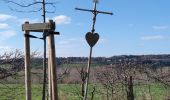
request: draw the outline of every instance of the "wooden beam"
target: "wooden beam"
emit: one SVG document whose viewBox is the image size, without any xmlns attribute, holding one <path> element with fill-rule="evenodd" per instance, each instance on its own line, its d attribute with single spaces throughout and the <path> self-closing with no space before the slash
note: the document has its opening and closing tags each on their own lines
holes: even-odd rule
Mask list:
<svg viewBox="0 0 170 100">
<path fill-rule="evenodd" d="M 25 84 L 26 96 L 26 100 L 31 100 L 31 74 L 30 59 L 30 41 L 29 37 L 26 37 L 25 35 L 24 39 L 25 51 Z M 28 35 L 29 35 L 29 31 L 25 31 L 25 34 Z M 30 23 L 29 22 L 25 22 L 26 25 Z"/>
<path fill-rule="evenodd" d="M 52 22 L 48 23 L 39 23 L 27 24 L 23 24 L 22 26 L 22 30 L 25 31 L 39 32 L 50 31 L 54 31 L 55 29 L 55 22 L 50 23 Z"/>
<path fill-rule="evenodd" d="M 56 78 L 57 80 L 56 71 L 56 62 L 55 49 L 54 38 L 54 34 L 50 34 L 48 37 L 48 41 L 49 45 L 48 44 L 49 48 L 49 62 L 48 62 L 50 66 L 48 66 L 49 71 L 48 71 L 50 75 L 49 77 L 50 81 L 49 80 L 50 84 L 49 87 L 51 94 L 48 94 L 51 96 L 51 100 L 58 100 L 58 95 L 57 86 L 57 82 Z"/>
<path fill-rule="evenodd" d="M 56 68 L 56 58 L 55 49 L 55 45 L 54 34 L 49 34 L 47 38 L 48 38 L 48 47 L 49 45 L 48 49 L 49 57 L 48 56 L 49 59 L 48 64 L 49 66 L 48 67 L 49 71 L 48 71 L 50 75 L 49 77 L 50 81 L 49 81 L 51 85 L 49 85 L 50 90 L 48 90 L 52 93 L 48 95 L 52 96 L 51 97 L 51 99 L 49 100 L 59 100 L 58 97 L 57 81 Z"/>
<path fill-rule="evenodd" d="M 50 57 L 51 53 L 50 52 L 52 51 L 49 51 L 50 49 L 50 47 L 48 47 L 48 54 L 49 55 L 48 58 L 48 100 L 52 100 L 52 93 L 51 89 L 52 91 L 51 80 L 51 55 Z M 49 46 L 49 43 L 48 44 Z"/>
</svg>

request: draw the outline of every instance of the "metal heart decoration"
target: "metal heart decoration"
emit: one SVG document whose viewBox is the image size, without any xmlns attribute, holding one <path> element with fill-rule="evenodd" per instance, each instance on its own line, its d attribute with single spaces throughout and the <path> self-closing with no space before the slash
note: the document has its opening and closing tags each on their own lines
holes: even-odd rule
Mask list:
<svg viewBox="0 0 170 100">
<path fill-rule="evenodd" d="M 85 37 L 87 42 L 90 46 L 91 47 L 92 47 L 96 44 L 99 39 L 99 34 L 98 33 L 94 33 L 94 34 L 90 32 L 86 33 L 86 36 Z"/>
</svg>

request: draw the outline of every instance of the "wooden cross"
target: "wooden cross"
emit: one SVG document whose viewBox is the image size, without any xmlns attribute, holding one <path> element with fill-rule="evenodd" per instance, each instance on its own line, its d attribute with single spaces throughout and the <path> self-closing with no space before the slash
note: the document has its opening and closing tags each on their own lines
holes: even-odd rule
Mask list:
<svg viewBox="0 0 170 100">
<path fill-rule="evenodd" d="M 97 14 L 106 14 L 113 15 L 113 13 L 109 12 L 99 11 L 97 10 L 97 6 L 98 0 L 94 0 L 94 9 L 92 10 L 79 8 L 74 8 L 77 10 L 83 11 L 92 12 L 93 14 L 93 23 L 91 32 L 94 33 L 95 31 L 95 26 L 96 18 Z"/>
<path fill-rule="evenodd" d="M 97 42 L 99 38 L 99 34 L 98 33 L 94 33 L 95 31 L 95 26 L 97 14 L 106 14 L 113 15 L 113 13 L 109 12 L 99 11 L 97 10 L 97 6 L 98 0 L 93 0 L 94 4 L 94 8 L 93 10 L 78 8 L 74 8 L 77 10 L 91 12 L 93 13 L 93 20 L 91 32 L 88 32 L 86 35 L 86 40 L 90 47 L 90 52 L 89 56 L 87 69 L 86 72 L 86 76 L 84 89 L 85 91 L 84 90 L 83 100 L 87 100 L 87 96 L 88 88 L 89 78 L 91 63 L 92 53 L 92 49 L 93 47 Z"/>
</svg>

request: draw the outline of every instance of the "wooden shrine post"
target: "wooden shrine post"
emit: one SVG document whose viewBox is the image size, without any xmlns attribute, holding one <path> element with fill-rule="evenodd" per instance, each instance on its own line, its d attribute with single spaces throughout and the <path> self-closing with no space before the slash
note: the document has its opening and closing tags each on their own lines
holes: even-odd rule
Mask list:
<svg viewBox="0 0 170 100">
<path fill-rule="evenodd" d="M 31 75 L 30 60 L 30 41 L 29 37 L 25 36 L 28 35 L 29 35 L 29 31 L 25 30 L 24 36 L 25 35 L 24 39 L 25 51 L 25 84 L 26 96 L 26 100 L 31 100 Z M 29 24 L 29 22 L 25 22 L 25 24 Z"/>
</svg>

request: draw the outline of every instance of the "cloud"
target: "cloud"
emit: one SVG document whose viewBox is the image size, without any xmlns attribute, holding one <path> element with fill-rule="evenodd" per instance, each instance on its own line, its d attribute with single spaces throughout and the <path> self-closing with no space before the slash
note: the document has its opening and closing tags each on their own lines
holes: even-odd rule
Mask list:
<svg viewBox="0 0 170 100">
<path fill-rule="evenodd" d="M 71 18 L 67 16 L 63 15 L 60 15 L 55 17 L 52 19 L 56 22 L 55 23 L 59 25 L 60 24 L 70 24 L 71 22 Z"/>
<path fill-rule="evenodd" d="M 153 36 L 147 36 L 141 37 L 141 40 L 161 40 L 165 38 L 165 37 L 160 35 L 157 35 Z"/>
<path fill-rule="evenodd" d="M 10 49 L 9 46 L 0 46 L 0 50 L 9 50 Z"/>
<path fill-rule="evenodd" d="M 6 21 L 6 20 L 15 18 L 17 17 L 5 14 L 0 14 L 0 21 Z"/>
<path fill-rule="evenodd" d="M 60 15 L 55 17 L 52 19 L 56 22 L 55 23 L 59 25 L 60 24 L 70 24 L 71 22 L 71 18 L 67 16 L 63 15 Z M 42 22 L 42 21 L 36 18 L 37 19 L 23 18 L 18 20 L 20 24 L 22 24 L 26 22 L 27 21 L 29 21 L 31 23 L 38 23 Z M 49 22 L 50 18 L 46 18 L 46 22 Z"/>
<path fill-rule="evenodd" d="M 167 25 L 163 26 L 153 26 L 152 28 L 155 30 L 165 30 L 170 28 L 170 26 L 165 26 Z"/>
<path fill-rule="evenodd" d="M 0 23 L 0 29 L 8 29 L 9 27 L 9 25 L 5 23 Z"/>
<path fill-rule="evenodd" d="M 16 35 L 16 32 L 12 30 L 8 30 L 10 31 L 1 31 L 0 34 L 0 38 L 4 39 L 12 37 Z"/>
</svg>

